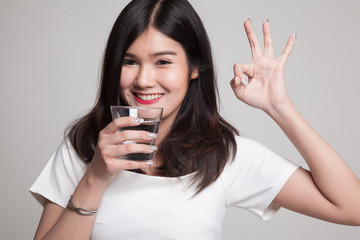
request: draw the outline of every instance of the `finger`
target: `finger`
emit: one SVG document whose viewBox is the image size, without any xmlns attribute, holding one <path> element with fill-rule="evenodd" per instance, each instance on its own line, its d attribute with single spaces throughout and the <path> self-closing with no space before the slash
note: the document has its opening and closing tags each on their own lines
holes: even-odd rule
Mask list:
<svg viewBox="0 0 360 240">
<path fill-rule="evenodd" d="M 157 135 L 156 133 L 146 132 L 148 131 L 136 130 L 123 130 L 125 131 L 120 131 L 110 136 L 108 142 L 110 144 L 118 144 L 122 143 L 126 141 L 130 141 L 141 142 L 146 143 L 156 139 Z"/>
<path fill-rule="evenodd" d="M 288 40 L 288 41 L 284 49 L 278 59 L 280 61 L 285 65 L 290 55 L 292 49 L 295 42 L 296 36 L 297 36 L 296 34 L 292 34 Z"/>
<path fill-rule="evenodd" d="M 137 126 L 144 120 L 140 118 L 126 117 L 121 117 L 115 119 L 106 126 L 102 131 L 103 133 L 107 134 L 111 134 L 116 132 L 121 128 L 127 127 L 130 126 Z"/>
<path fill-rule="evenodd" d="M 103 150 L 103 157 L 106 158 L 116 159 L 120 159 L 120 156 L 125 156 L 129 154 L 140 153 L 148 154 L 152 153 L 157 150 L 157 147 L 154 145 L 141 144 L 133 143 L 128 143 L 126 144 L 114 145 L 110 146 Z"/>
<path fill-rule="evenodd" d="M 257 38 L 254 32 L 253 32 L 250 20 L 249 19 L 244 22 L 245 31 L 247 35 L 248 39 L 250 45 L 253 58 L 256 57 L 263 55 L 262 54 L 262 50 L 259 43 Z"/>
<path fill-rule="evenodd" d="M 234 65 L 234 77 L 231 81 L 230 84 L 234 91 L 238 92 L 237 91 L 241 90 L 241 88 L 246 86 L 248 84 L 247 77 L 250 66 L 249 64 L 244 64 L 238 63 Z"/>
<path fill-rule="evenodd" d="M 239 77 L 240 76 L 234 76 L 234 77 L 230 82 L 230 84 L 232 88 L 235 93 L 241 92 L 243 88 L 244 88 L 248 85 L 248 81 L 244 79 Z"/>
<path fill-rule="evenodd" d="M 113 161 L 113 163 L 118 165 L 118 169 L 129 169 L 127 170 L 134 169 L 142 169 L 150 166 L 154 164 L 153 163 L 152 160 L 144 161 L 135 161 L 119 159 L 117 159 Z"/>
<path fill-rule="evenodd" d="M 267 19 L 263 24 L 264 43 L 264 56 L 267 56 L 273 58 L 274 54 L 274 51 L 273 46 L 271 33 L 270 28 L 269 20 Z"/>
<path fill-rule="evenodd" d="M 246 77 L 245 75 L 249 76 L 250 74 L 251 76 L 250 69 L 251 64 L 250 66 L 250 64 L 236 63 L 236 65 L 235 63 L 233 67 L 234 75 L 234 76 L 238 76 L 243 79 L 246 79 Z"/>
</svg>

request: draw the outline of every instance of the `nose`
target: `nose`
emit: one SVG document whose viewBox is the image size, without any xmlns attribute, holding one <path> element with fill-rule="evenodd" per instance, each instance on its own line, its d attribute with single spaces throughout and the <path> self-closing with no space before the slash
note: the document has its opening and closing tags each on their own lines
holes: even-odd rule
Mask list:
<svg viewBox="0 0 360 240">
<path fill-rule="evenodd" d="M 134 85 L 135 83 L 135 86 L 141 89 L 151 88 L 155 86 L 156 83 L 154 77 L 154 72 L 151 66 L 144 65 L 140 67 L 139 72 L 137 76 Z"/>
</svg>

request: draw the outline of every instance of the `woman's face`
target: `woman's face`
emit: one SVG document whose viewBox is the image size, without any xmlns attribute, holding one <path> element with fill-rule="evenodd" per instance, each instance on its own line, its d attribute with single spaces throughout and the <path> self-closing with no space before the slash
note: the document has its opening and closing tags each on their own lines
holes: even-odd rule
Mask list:
<svg viewBox="0 0 360 240">
<path fill-rule="evenodd" d="M 189 82 L 189 68 L 187 62 L 185 51 L 180 44 L 153 28 L 149 28 L 138 37 L 132 44 L 127 51 L 123 63 L 120 84 L 122 95 L 126 102 L 131 106 L 164 107 L 162 123 L 172 124 L 178 112 L 187 90 Z M 195 77 L 196 69 L 191 74 L 191 78 Z"/>
</svg>

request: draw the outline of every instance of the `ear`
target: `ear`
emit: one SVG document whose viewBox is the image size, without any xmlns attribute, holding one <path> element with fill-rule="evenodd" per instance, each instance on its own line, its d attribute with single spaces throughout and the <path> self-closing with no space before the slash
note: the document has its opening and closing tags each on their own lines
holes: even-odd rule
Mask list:
<svg viewBox="0 0 360 240">
<path fill-rule="evenodd" d="M 193 68 L 191 76 L 191 79 L 197 79 L 199 76 L 199 70 L 196 66 L 196 68 Z"/>
</svg>

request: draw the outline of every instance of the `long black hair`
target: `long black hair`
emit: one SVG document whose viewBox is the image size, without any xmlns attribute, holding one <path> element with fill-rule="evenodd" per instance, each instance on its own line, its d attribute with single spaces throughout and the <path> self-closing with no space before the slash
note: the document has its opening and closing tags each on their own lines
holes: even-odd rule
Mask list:
<svg viewBox="0 0 360 240">
<path fill-rule="evenodd" d="M 115 22 L 108 40 L 104 56 L 100 87 L 96 104 L 90 112 L 70 127 L 68 135 L 72 144 L 84 161 L 90 162 L 94 154 L 98 138 L 98 134 L 111 120 L 110 105 L 127 105 L 120 93 L 120 79 L 122 63 L 127 50 L 137 37 L 150 27 L 155 29 L 181 44 L 186 54 L 190 73 L 195 67 L 199 69 L 199 76 L 189 82 L 188 90 L 172 127 L 160 144 L 155 156 L 161 160 L 162 164 L 158 169 L 158 174 L 167 177 L 176 177 L 195 172 L 194 179 L 197 183 L 198 193 L 218 178 L 227 162 L 232 158 L 236 151 L 235 135 L 238 134 L 237 130 L 228 123 L 218 113 L 218 94 L 210 43 L 205 29 L 201 20 L 196 12 L 187 0 L 132 0 L 123 10 Z"/>
</svg>

